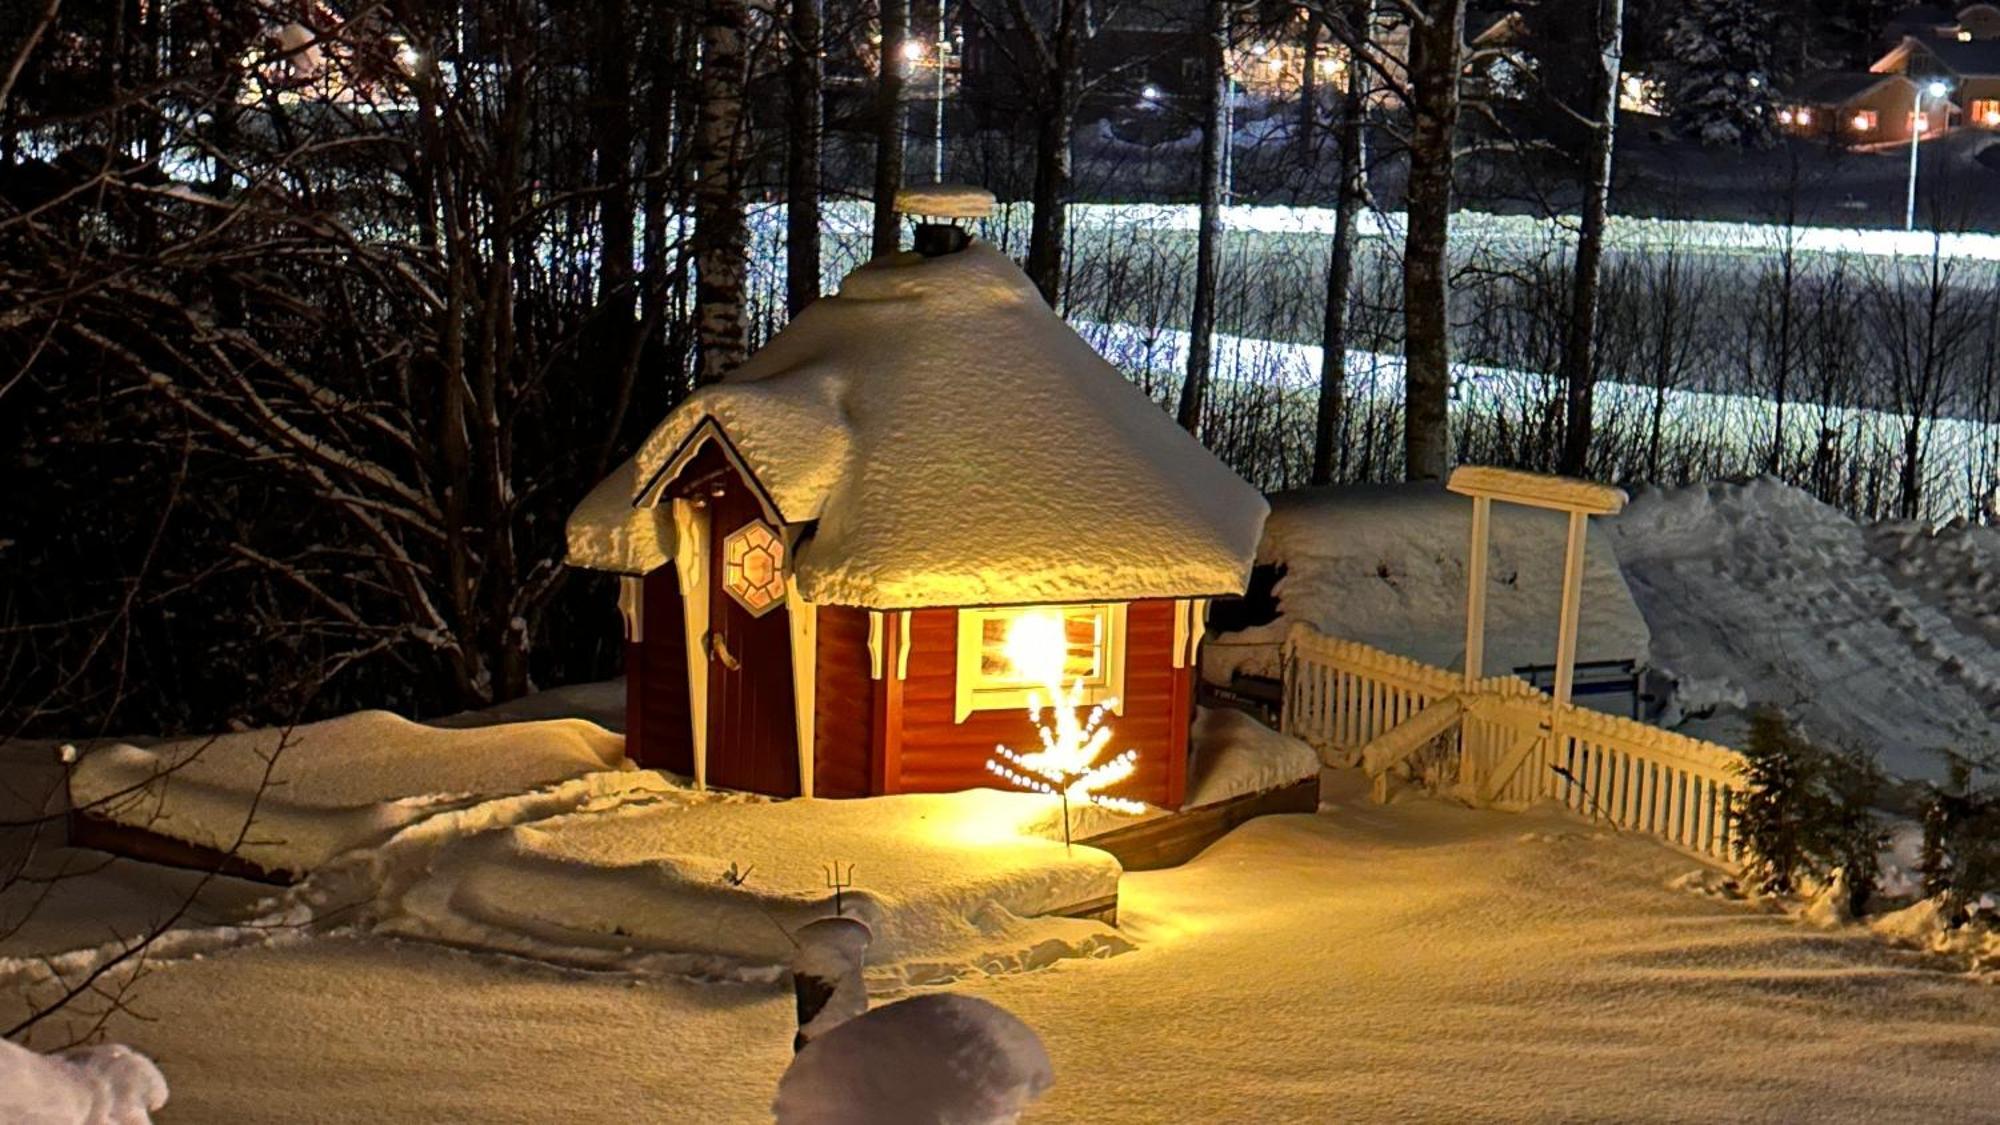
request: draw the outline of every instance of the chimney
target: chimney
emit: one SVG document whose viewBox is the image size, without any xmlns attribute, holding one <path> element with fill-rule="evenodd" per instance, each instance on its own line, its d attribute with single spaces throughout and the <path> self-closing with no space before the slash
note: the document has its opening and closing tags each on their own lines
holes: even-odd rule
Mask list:
<svg viewBox="0 0 2000 1125">
<path fill-rule="evenodd" d="M 971 243 L 971 234 L 961 223 L 989 218 L 996 201 L 991 192 L 975 186 L 938 184 L 921 187 L 906 188 L 898 192 L 895 203 L 898 213 L 916 218 L 913 249 L 926 258 L 945 256 L 962 251 Z"/>
</svg>

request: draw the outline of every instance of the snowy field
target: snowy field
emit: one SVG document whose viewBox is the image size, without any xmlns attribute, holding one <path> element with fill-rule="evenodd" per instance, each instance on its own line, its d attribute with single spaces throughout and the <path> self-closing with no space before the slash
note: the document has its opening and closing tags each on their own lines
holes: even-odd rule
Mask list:
<svg viewBox="0 0 2000 1125">
<path fill-rule="evenodd" d="M 1258 820 L 1182 869 L 1125 876 L 1123 933 L 1131 953 L 960 980 L 952 990 L 1001 1003 L 1039 1031 L 1054 1060 L 1058 1082 L 1028 1122 L 1283 1121 L 1707 1121 L 1948 1122 L 1990 1120 L 2000 1039 L 2000 991 L 1940 960 L 1893 948 L 1855 929 L 1822 929 L 1747 905 L 1670 887 L 1690 863 L 1640 839 L 1600 837 L 1568 818 L 1473 812 L 1414 798 L 1382 809 L 1362 803 L 1353 777 L 1332 774 L 1333 800 L 1317 815 Z M 784 984 L 565 970 L 530 961 L 413 942 L 340 935 L 290 938 L 157 965 L 141 985 L 136 1018 L 115 1018 L 110 1034 L 156 1056 L 173 1088 L 160 1122 L 761 1121 L 790 1054 L 794 1000 Z"/>
</svg>

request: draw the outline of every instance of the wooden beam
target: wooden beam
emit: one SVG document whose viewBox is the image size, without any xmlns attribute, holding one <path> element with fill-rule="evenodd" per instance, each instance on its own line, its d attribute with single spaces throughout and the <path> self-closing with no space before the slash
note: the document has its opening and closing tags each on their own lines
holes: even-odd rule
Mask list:
<svg viewBox="0 0 2000 1125">
<path fill-rule="evenodd" d="M 1467 633 L 1463 658 L 1464 684 L 1469 690 L 1482 676 L 1489 547 L 1491 498 L 1482 495 L 1473 497 L 1471 537 L 1468 559 Z"/>
<path fill-rule="evenodd" d="M 1596 515 L 1613 514 L 1621 510 L 1628 499 L 1623 490 L 1586 480 L 1483 466 L 1462 466 L 1454 470 L 1447 485 L 1448 490 L 1468 496 L 1480 496 L 1529 506 Z"/>
</svg>

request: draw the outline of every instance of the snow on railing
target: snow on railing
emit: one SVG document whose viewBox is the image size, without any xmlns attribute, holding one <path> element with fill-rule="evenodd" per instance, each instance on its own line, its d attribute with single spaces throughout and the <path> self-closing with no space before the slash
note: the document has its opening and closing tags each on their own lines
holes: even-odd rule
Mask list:
<svg viewBox="0 0 2000 1125">
<path fill-rule="evenodd" d="M 1456 792 L 1480 805 L 1516 811 L 1551 800 L 1583 816 L 1651 837 L 1725 867 L 1736 864 L 1729 809 L 1742 791 L 1741 756 L 1728 748 L 1617 716 L 1571 705 L 1562 710 L 1559 739 L 1548 737 L 1554 702 L 1549 695 L 1512 676 L 1488 677 L 1467 687 L 1459 674 L 1295 624 L 1284 645 L 1283 729 L 1335 761 L 1358 762 L 1365 748 L 1434 702 L 1457 696 L 1464 707 L 1456 726 Z"/>
</svg>

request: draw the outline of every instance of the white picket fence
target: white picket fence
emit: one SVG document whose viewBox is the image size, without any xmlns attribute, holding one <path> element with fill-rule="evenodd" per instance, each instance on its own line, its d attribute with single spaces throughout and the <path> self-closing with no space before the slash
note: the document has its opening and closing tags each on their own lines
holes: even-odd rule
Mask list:
<svg viewBox="0 0 2000 1125">
<path fill-rule="evenodd" d="M 1516 677 L 1496 675 L 1465 686 L 1460 675 L 1296 624 L 1285 644 L 1282 728 L 1334 760 L 1362 761 L 1366 749 L 1429 706 L 1456 698 L 1464 713 L 1448 736 L 1456 740 L 1454 791 L 1485 806 L 1517 810 L 1552 800 L 1584 816 L 1654 837 L 1711 862 L 1730 867 L 1737 863 L 1728 810 L 1741 792 L 1741 756 L 1731 749 L 1624 718 L 1571 705 L 1556 716 L 1550 696 Z"/>
</svg>

